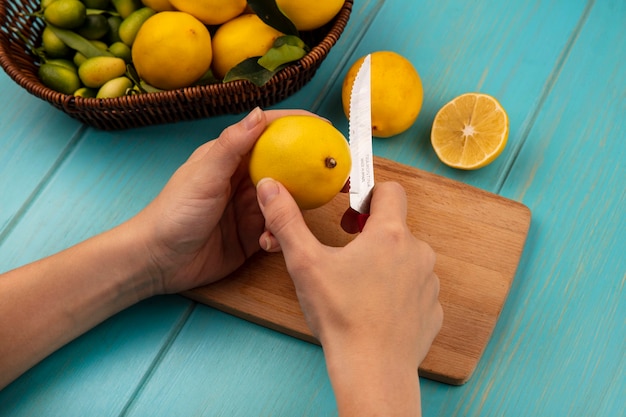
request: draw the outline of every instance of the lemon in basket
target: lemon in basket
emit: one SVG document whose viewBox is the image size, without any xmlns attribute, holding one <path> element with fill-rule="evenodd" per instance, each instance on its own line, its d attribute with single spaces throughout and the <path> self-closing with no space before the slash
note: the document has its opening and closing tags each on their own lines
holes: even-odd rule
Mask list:
<svg viewBox="0 0 626 417">
<path fill-rule="evenodd" d="M 171 4 L 169 0 L 142 0 L 143 5 L 152 9 L 158 12 L 165 11 L 172 11 L 176 10 Z"/>
<path fill-rule="evenodd" d="M 205 25 L 194 17 L 186 13 L 177 11 L 165 11 L 156 14 L 146 20 L 137 34 L 132 47 L 132 59 L 138 74 L 145 82 L 157 88 L 167 90 L 188 87 L 198 80 L 209 70 L 212 60 L 211 36 Z"/>
<path fill-rule="evenodd" d="M 270 123 L 255 145 L 251 153 L 249 168 L 251 178 L 255 185 L 263 178 L 270 177 L 282 183 L 294 198 L 301 209 L 311 209 L 319 207 L 330 201 L 341 191 L 350 173 L 351 165 L 351 158 L 349 146 L 343 134 L 326 121 L 315 116 L 295 115 L 282 117 Z"/>
<path fill-rule="evenodd" d="M 243 13 L 247 5 L 247 0 L 169 0 L 172 6 L 178 10 L 189 13 L 207 25 L 218 25 L 228 21 Z"/>
<path fill-rule="evenodd" d="M 344 4 L 344 0 L 275 0 L 281 11 L 292 21 L 298 30 L 305 31 L 316 29 L 331 21 L 338 13 Z"/>
<path fill-rule="evenodd" d="M 87 14 L 87 10 L 84 4 L 77 0 L 57 0 L 51 3 L 48 3 L 44 9 L 43 15 L 46 22 L 61 28 L 70 29 L 75 29 L 81 26 L 85 21 Z"/>
<path fill-rule="evenodd" d="M 270 49 L 277 38 L 283 35 L 281 32 L 266 24 L 255 14 L 245 14 L 229 21 L 219 27 L 214 35 L 212 43 L 213 51 L 213 63 L 212 67 L 214 75 L 219 79 L 223 79 L 227 72 L 245 59 L 258 56 L 262 56 Z"/>
<path fill-rule="evenodd" d="M 49 26 L 46 26 L 42 33 L 42 45 L 47 57 L 52 58 L 56 58 L 67 57 L 72 54 L 72 49 L 67 46 L 53 31 Z"/>
<path fill-rule="evenodd" d="M 371 105 L 372 133 L 374 137 L 385 138 L 402 133 L 411 127 L 416 120 L 422 107 L 423 97 L 423 89 L 420 77 L 410 61 L 398 53 L 387 51 L 378 51 L 371 54 Z M 365 57 L 361 57 L 349 69 L 344 79 L 342 87 L 342 103 L 345 114 L 349 118 L 349 110 L 352 87 L 357 74 Z"/>
<path fill-rule="evenodd" d="M 432 126 L 431 137 L 432 146 L 440 160 L 448 166 L 460 169 L 471 170 L 486 166 L 498 157 L 506 146 L 509 132 L 509 120 L 506 112 L 497 100 L 488 94 L 474 93 L 466 93 L 455 98 L 442 107 L 436 115 Z"/>
</svg>

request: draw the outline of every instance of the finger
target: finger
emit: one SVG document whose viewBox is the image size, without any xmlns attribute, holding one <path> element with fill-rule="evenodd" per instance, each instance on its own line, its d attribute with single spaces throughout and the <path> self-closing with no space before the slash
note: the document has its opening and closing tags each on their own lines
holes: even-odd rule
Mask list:
<svg viewBox="0 0 626 417">
<path fill-rule="evenodd" d="M 277 119 L 285 116 L 298 115 L 313 116 L 325 120 L 330 123 L 330 121 L 320 116 L 305 110 L 295 109 L 279 109 L 277 110 L 271 110 L 265 111 L 266 118 L 268 123 Z"/>
<path fill-rule="evenodd" d="M 282 249 L 278 240 L 272 234 L 269 230 L 265 230 L 259 238 L 259 244 L 264 251 L 269 252 L 280 252 Z"/>
<path fill-rule="evenodd" d="M 256 141 L 268 124 L 278 118 L 290 115 L 306 115 L 317 116 L 305 110 L 272 110 L 264 112 L 258 107 L 250 112 L 244 119 L 237 123 L 226 128 L 217 139 L 206 143 L 202 145 L 190 156 L 189 160 L 194 161 L 207 157 L 211 158 L 211 164 L 219 164 L 218 167 L 229 176 L 233 173 L 243 156 L 250 152 Z"/>
<path fill-rule="evenodd" d="M 303 250 L 309 250 L 321 244 L 311 232 L 305 222 L 299 208 L 293 198 L 282 184 L 270 178 L 265 178 L 260 180 L 257 186 L 257 196 L 260 207 L 266 221 L 266 228 L 277 240 L 283 252 L 287 254 L 291 251 L 298 249 Z"/>
<path fill-rule="evenodd" d="M 403 187 L 399 184 L 395 182 L 384 182 L 382 183 L 377 183 L 373 189 L 370 207 L 370 218 L 367 222 L 374 221 L 379 221 L 383 219 L 396 219 L 406 223 L 407 211 L 407 202 L 406 193 Z"/>
<path fill-rule="evenodd" d="M 202 159 L 213 145 L 215 141 L 211 141 L 203 144 L 194 150 L 187 160 L 187 162 L 194 162 Z"/>
<path fill-rule="evenodd" d="M 261 134 L 267 125 L 265 113 L 258 107 L 253 110 L 243 119 L 239 122 L 228 127 L 211 143 L 206 145 L 206 151 L 202 158 L 212 172 L 224 177 L 229 178 L 234 174 L 244 156 L 250 151 Z"/>
</svg>

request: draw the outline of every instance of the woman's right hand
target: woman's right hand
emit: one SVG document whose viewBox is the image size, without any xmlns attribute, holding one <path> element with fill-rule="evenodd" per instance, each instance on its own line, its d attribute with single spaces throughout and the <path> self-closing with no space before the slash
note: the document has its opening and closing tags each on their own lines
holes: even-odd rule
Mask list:
<svg viewBox="0 0 626 417">
<path fill-rule="evenodd" d="M 282 250 L 307 323 L 323 346 L 331 379 L 336 394 L 341 415 L 367 415 L 387 411 L 394 415 L 419 415 L 419 409 L 405 410 L 397 407 L 419 405 L 419 386 L 417 368 L 426 355 L 442 324 L 443 314 L 438 298 L 439 280 L 434 272 L 435 254 L 429 245 L 413 236 L 406 223 L 407 203 L 404 189 L 397 183 L 378 183 L 373 190 L 370 215 L 361 234 L 343 248 L 323 246 L 308 229 L 297 206 L 285 188 L 275 180 L 265 179 L 257 185 L 257 195 L 266 223 L 266 231 L 261 237 L 261 246 L 268 250 Z M 380 409 L 364 400 L 368 390 L 379 406 L 394 405 L 389 409 Z M 356 388 L 360 393 L 357 398 L 350 398 Z M 367 385 L 358 390 L 358 383 Z M 418 401 L 409 400 L 413 394 Z"/>
</svg>

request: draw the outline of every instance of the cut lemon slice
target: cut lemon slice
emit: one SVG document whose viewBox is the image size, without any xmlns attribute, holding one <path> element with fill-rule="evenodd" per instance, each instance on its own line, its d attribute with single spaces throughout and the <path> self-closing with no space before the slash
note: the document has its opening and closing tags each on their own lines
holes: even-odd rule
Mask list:
<svg viewBox="0 0 626 417">
<path fill-rule="evenodd" d="M 509 121 L 506 112 L 497 100 L 490 95 L 478 93 L 466 93 L 455 98 L 442 107 L 436 115 L 433 124 L 431 135 L 431 143 L 437 155 L 442 162 L 451 167 L 468 170 L 478 169 L 487 165 L 497 158 L 506 146 L 509 130 Z"/>
</svg>

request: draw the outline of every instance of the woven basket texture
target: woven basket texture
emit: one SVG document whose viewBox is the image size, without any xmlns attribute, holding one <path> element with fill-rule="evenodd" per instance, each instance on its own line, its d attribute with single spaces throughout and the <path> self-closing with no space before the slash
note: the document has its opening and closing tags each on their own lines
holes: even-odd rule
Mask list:
<svg viewBox="0 0 626 417">
<path fill-rule="evenodd" d="M 290 96 L 308 83 L 341 35 L 349 19 L 354 0 L 346 0 L 343 7 L 334 20 L 322 28 L 308 32 L 301 32 L 300 37 L 312 48 L 307 55 L 278 72 L 271 80 L 260 88 L 247 81 L 239 81 L 191 87 L 156 93 L 130 95 L 118 98 L 101 99 L 77 97 L 56 92 L 42 84 L 37 75 L 39 62 L 22 39 L 15 34 L 14 29 L 22 33 L 31 45 L 39 45 L 44 25 L 42 19 L 28 15 L 39 10 L 40 0 L 28 0 L 18 1 L 0 0 L 0 65 L 15 82 L 35 96 L 46 101 L 70 116 L 90 126 L 105 130 L 116 130 L 211 117 L 226 114 L 239 114 L 257 107 L 268 107 Z"/>
</svg>

